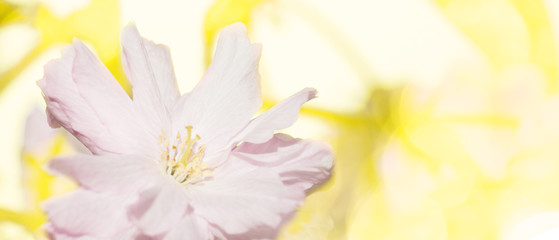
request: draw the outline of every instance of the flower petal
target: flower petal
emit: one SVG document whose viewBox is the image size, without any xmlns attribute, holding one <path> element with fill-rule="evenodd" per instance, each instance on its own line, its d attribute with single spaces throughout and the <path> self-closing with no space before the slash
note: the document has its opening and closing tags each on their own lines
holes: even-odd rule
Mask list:
<svg viewBox="0 0 559 240">
<path fill-rule="evenodd" d="M 94 154 L 119 153 L 136 153 L 146 148 L 139 139 L 145 140 L 147 138 L 142 135 L 143 131 L 142 121 L 138 120 L 131 100 L 108 70 L 84 44 L 76 39 L 73 45 L 64 51 L 61 59 L 52 61 L 45 66 L 45 76 L 37 82 L 43 92 L 46 103 L 49 121 L 53 127 L 61 125 L 77 138 Z"/>
<path fill-rule="evenodd" d="M 91 155 L 80 154 L 76 155 L 55 158 L 49 163 L 49 167 L 54 173 L 63 174 L 75 180 L 84 188 L 98 192 L 107 192 L 121 194 L 125 194 L 139 192 L 141 189 L 149 187 L 153 181 L 161 177 L 157 164 L 153 161 L 142 156 L 128 155 L 113 155 L 97 156 Z"/>
<path fill-rule="evenodd" d="M 186 190 L 189 201 L 197 215 L 205 219 L 212 225 L 223 231 L 228 235 L 245 233 L 259 227 L 270 227 L 278 229 L 286 217 L 290 216 L 304 197 L 304 191 L 293 191 L 283 184 L 279 176 L 272 171 L 257 168 L 239 159 L 231 159 L 212 174 L 213 178 L 196 185 L 189 186 Z"/>
<path fill-rule="evenodd" d="M 264 143 L 273 137 L 274 131 L 286 128 L 292 125 L 297 120 L 301 106 L 308 101 L 316 97 L 316 90 L 312 88 L 306 88 L 279 103 L 264 113 L 249 122 L 249 123 L 235 138 L 231 143 L 234 145 L 241 141 L 253 143 Z"/>
<path fill-rule="evenodd" d="M 139 228 L 141 232 L 149 236 L 156 236 L 164 233 L 176 227 L 179 221 L 187 214 L 188 202 L 182 187 L 173 179 L 162 179 L 151 188 L 141 193 L 138 201 L 131 210 L 131 216 L 135 222 L 135 225 Z"/>
<path fill-rule="evenodd" d="M 81 235 L 77 236 L 69 234 L 53 226 L 49 223 L 46 223 L 43 227 L 48 234 L 49 239 L 58 240 L 106 240 L 106 237 L 97 237 L 86 235 Z M 140 234 L 134 227 L 130 227 L 130 228 L 119 233 L 115 236 L 110 238 L 113 240 L 128 240 L 133 239 L 140 240 L 149 239 L 148 237 Z"/>
<path fill-rule="evenodd" d="M 268 168 L 272 170 L 280 176 L 285 185 L 296 186 L 305 191 L 309 190 L 314 186 L 323 182 L 329 177 L 333 164 L 333 155 L 331 147 L 326 143 L 308 140 L 295 139 L 288 135 L 284 134 L 275 134 L 273 138 L 266 142 L 261 144 L 243 143 L 232 153 L 232 157 L 241 159 L 251 164 L 256 168 Z"/>
<path fill-rule="evenodd" d="M 259 226 L 246 232 L 238 234 L 229 234 L 225 233 L 222 235 L 216 235 L 217 237 L 216 239 L 239 240 L 269 240 L 278 239 L 277 235 L 279 229 L 266 226 Z M 291 219 L 291 215 L 285 215 L 282 220 L 281 227 Z"/>
<path fill-rule="evenodd" d="M 76 237 L 86 235 L 105 238 L 112 237 L 125 230 L 130 226 L 126 212 L 128 206 L 134 198 L 126 194 L 121 196 L 100 194 L 84 190 L 77 190 L 67 194 L 49 199 L 42 203 L 42 208 L 47 212 L 52 229 L 56 229 L 61 234 Z"/>
<path fill-rule="evenodd" d="M 169 49 L 162 45 L 156 44 L 148 40 L 141 37 L 135 25 L 131 24 L 123 28 L 121 41 L 123 56 L 123 65 L 127 75 L 133 86 L 133 96 L 134 102 L 138 104 L 149 119 L 156 121 L 154 124 L 159 127 L 166 123 L 169 119 L 169 112 L 180 95 L 177 84 L 170 55 Z"/>
<path fill-rule="evenodd" d="M 210 234 L 207 223 L 203 220 L 196 217 L 194 214 L 191 213 L 184 216 L 182 220 L 172 229 L 164 236 L 163 240 L 188 239 L 215 239 L 210 237 Z"/>
<path fill-rule="evenodd" d="M 191 93 L 182 97 L 175 112 L 180 113 L 174 117 L 174 129 L 181 129 L 188 125 L 192 125 L 195 132 L 201 136 L 201 142 L 205 144 L 210 151 L 217 151 L 224 147 L 232 136 L 244 127 L 260 107 L 262 103 L 260 91 L 260 77 L 258 71 L 258 64 L 261 50 L 261 46 L 257 44 L 251 44 L 246 34 L 246 27 L 241 23 L 237 23 L 224 28 L 220 35 L 214 58 L 211 64 L 202 79 Z"/>
<path fill-rule="evenodd" d="M 102 240 L 102 238 L 99 238 L 86 235 L 74 236 L 68 234 L 47 223 L 47 224 L 43 227 L 48 234 L 48 239 L 59 240 Z"/>
</svg>

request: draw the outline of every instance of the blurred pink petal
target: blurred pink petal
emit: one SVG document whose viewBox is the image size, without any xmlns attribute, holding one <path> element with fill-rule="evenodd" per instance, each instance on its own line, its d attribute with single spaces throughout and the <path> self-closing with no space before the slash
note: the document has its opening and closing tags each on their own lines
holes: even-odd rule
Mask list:
<svg viewBox="0 0 559 240">
<path fill-rule="evenodd" d="M 25 125 L 24 139 L 23 148 L 25 151 L 38 152 L 46 152 L 47 144 L 52 138 L 56 134 L 56 130 L 49 127 L 47 123 L 47 116 L 40 110 L 35 107 L 27 117 Z"/>
</svg>

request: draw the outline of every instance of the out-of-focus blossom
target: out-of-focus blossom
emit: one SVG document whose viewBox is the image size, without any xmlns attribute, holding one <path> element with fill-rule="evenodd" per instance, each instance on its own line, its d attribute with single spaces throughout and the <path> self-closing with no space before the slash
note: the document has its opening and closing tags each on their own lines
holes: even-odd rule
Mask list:
<svg viewBox="0 0 559 240">
<path fill-rule="evenodd" d="M 38 237 L 43 236 L 42 232 L 38 229 L 42 224 L 46 222 L 46 217 L 39 206 L 41 202 L 52 196 L 62 194 L 76 187 L 71 182 L 62 178 L 53 176 L 44 171 L 45 164 L 53 157 L 59 154 L 65 153 L 88 152 L 85 148 L 71 136 L 67 134 L 64 130 L 56 130 L 49 127 L 47 123 L 47 118 L 45 114 L 38 109 L 34 109 L 29 115 L 26 121 L 22 154 L 23 186 L 25 190 L 25 195 L 26 204 L 22 210 L 10 210 L 4 209 L 0 210 L 0 221 L 12 222 L 21 226 L 28 232 Z"/>
<path fill-rule="evenodd" d="M 38 109 L 34 109 L 27 118 L 22 155 L 23 155 L 23 172 L 24 186 L 26 186 L 26 192 L 27 208 L 43 216 L 39 203 L 52 196 L 67 192 L 75 187 L 70 182 L 61 178 L 53 176 L 45 171 L 44 169 L 49 159 L 61 153 L 88 152 L 81 144 L 63 130 L 50 128 L 46 122 L 47 118 L 45 114 Z M 37 222 L 34 227 L 37 227 L 45 221 L 44 217 L 41 217 L 41 222 Z"/>
<path fill-rule="evenodd" d="M 133 86 L 133 102 L 94 55 L 78 40 L 64 52 L 62 58 L 45 66 L 45 76 L 38 84 L 44 92 L 50 126 L 62 126 L 80 140 L 94 154 L 55 158 L 49 165 L 52 170 L 75 179 L 82 188 L 63 196 L 52 199 L 43 204 L 49 218 L 47 229 L 52 237 L 69 237 L 87 236 L 105 238 L 119 236 L 145 236 L 149 237 L 207 239 L 219 238 L 236 239 L 258 239 L 274 237 L 282 224 L 289 219 L 308 191 L 328 178 L 332 163 L 332 155 L 328 145 L 318 142 L 296 139 L 284 134 L 274 134 L 274 130 L 286 128 L 295 122 L 300 106 L 316 96 L 315 89 L 304 89 L 257 117 L 251 120 L 261 104 L 258 68 L 260 45 L 250 44 L 243 24 L 234 24 L 224 29 L 218 43 L 215 57 L 206 74 L 192 92 L 181 96 L 177 88 L 168 50 L 141 37 L 134 26 L 124 28 L 122 39 L 125 68 Z"/>
</svg>

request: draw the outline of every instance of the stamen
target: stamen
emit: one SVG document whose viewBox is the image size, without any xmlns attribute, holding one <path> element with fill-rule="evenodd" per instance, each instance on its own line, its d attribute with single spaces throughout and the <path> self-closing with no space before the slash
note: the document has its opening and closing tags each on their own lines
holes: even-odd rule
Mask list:
<svg viewBox="0 0 559 240">
<path fill-rule="evenodd" d="M 203 177 L 211 173 L 213 169 L 208 168 L 208 165 L 202 162 L 206 149 L 206 145 L 201 145 L 196 148 L 197 142 L 202 138 L 198 135 L 192 136 L 192 126 L 185 126 L 187 137 L 183 139 L 179 131 L 177 134 L 173 145 L 171 147 L 169 140 L 165 138 L 165 133 L 163 130 L 158 143 L 162 146 L 161 162 L 165 172 L 171 176 L 180 183 L 185 184 L 191 184 L 199 181 L 203 179 Z"/>
</svg>

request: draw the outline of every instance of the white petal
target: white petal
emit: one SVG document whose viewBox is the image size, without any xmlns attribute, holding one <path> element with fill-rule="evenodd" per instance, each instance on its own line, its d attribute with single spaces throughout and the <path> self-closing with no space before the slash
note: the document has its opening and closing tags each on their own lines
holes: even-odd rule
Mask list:
<svg viewBox="0 0 559 240">
<path fill-rule="evenodd" d="M 262 143 L 267 141 L 272 138 L 275 130 L 280 130 L 289 127 L 297 120 L 301 106 L 308 101 L 316 97 L 316 90 L 311 88 L 306 88 L 279 103 L 264 113 L 252 120 L 250 122 L 235 138 L 232 142 L 233 145 L 240 141 L 255 143 Z"/>
<path fill-rule="evenodd" d="M 98 237 L 86 235 L 81 235 L 79 236 L 73 235 L 55 227 L 52 224 L 48 223 L 43 226 L 43 227 L 48 234 L 50 239 L 57 240 L 106 240 L 108 237 Z M 147 239 L 147 236 L 144 236 L 139 233 L 136 228 L 130 226 L 130 228 L 119 233 L 115 236 L 110 238 L 112 240 L 120 240 L 141 239 Z"/>
<path fill-rule="evenodd" d="M 42 89 L 47 106 L 47 115 L 52 126 L 62 126 L 77 138 L 92 152 L 96 154 L 117 153 L 136 153 L 150 147 L 143 145 L 149 137 L 145 131 L 145 122 L 139 119 L 131 100 L 109 71 L 83 43 L 78 40 L 74 40 L 74 44 L 64 51 L 61 59 L 55 60 L 46 65 L 44 78 L 37 82 Z M 157 141 L 156 135 L 153 141 Z"/>
<path fill-rule="evenodd" d="M 118 196 L 112 195 L 100 194 L 84 190 L 77 190 L 64 195 L 49 199 L 42 203 L 42 207 L 46 212 L 51 225 L 57 232 L 72 236 L 76 236 L 88 235 L 94 237 L 98 237 L 109 238 L 125 230 L 131 225 L 126 214 L 126 210 L 133 200 L 133 196 L 125 195 Z"/>
<path fill-rule="evenodd" d="M 260 227 L 269 227 L 277 230 L 286 217 L 289 217 L 304 197 L 304 191 L 296 189 L 293 191 L 283 184 L 279 176 L 272 171 L 256 168 L 242 161 L 229 161 L 213 173 L 213 179 L 186 188 L 188 199 L 196 214 L 205 219 L 212 225 L 222 229 L 227 234 L 242 234 Z"/>
<path fill-rule="evenodd" d="M 243 143 L 233 152 L 231 157 L 243 160 L 251 164 L 256 168 L 263 168 L 272 170 L 280 176 L 284 184 L 296 187 L 306 191 L 319 184 L 323 183 L 330 175 L 331 170 L 333 166 L 333 155 L 331 147 L 326 143 L 308 140 L 295 139 L 288 135 L 284 134 L 277 134 L 267 142 L 261 144 Z"/>
<path fill-rule="evenodd" d="M 221 32 L 214 58 L 211 64 L 202 79 L 191 93 L 182 97 L 175 111 L 177 115 L 173 118 L 174 129 L 182 129 L 187 125 L 192 125 L 195 132 L 201 136 L 201 142 L 206 144 L 210 151 L 217 151 L 226 146 L 229 139 L 246 125 L 262 104 L 260 89 L 260 77 L 258 71 L 258 65 L 261 49 L 260 45 L 250 44 L 244 24 L 238 23 L 227 27 Z"/>
<path fill-rule="evenodd" d="M 190 213 L 183 217 L 183 219 L 177 224 L 164 236 L 163 240 L 189 239 L 198 239 L 200 240 L 211 239 L 210 234 L 207 223 L 203 220 L 198 218 L 194 214 Z"/>
<path fill-rule="evenodd" d="M 136 27 L 132 24 L 125 27 L 122 32 L 122 37 L 121 41 L 123 49 L 123 65 L 128 76 L 133 86 L 133 96 L 134 102 L 140 106 L 145 116 L 154 121 L 155 125 L 160 127 L 169 120 L 169 112 L 180 95 L 175 77 L 170 54 L 168 48 L 162 45 L 156 44 L 141 37 Z"/>
<path fill-rule="evenodd" d="M 155 236 L 167 232 L 171 229 L 175 228 L 181 219 L 186 215 L 189 204 L 182 188 L 174 179 L 169 178 L 159 182 L 153 187 L 141 193 L 138 201 L 131 210 L 131 216 L 142 233 L 151 236 Z"/>
<path fill-rule="evenodd" d="M 65 175 L 75 180 L 84 188 L 99 192 L 110 192 L 118 194 L 128 194 L 141 191 L 141 189 L 149 187 L 153 182 L 162 177 L 157 164 L 153 161 L 142 156 L 132 155 L 111 155 L 97 156 L 91 155 L 79 154 L 65 157 L 59 157 L 52 160 L 49 164 L 49 168 L 55 173 Z"/>
</svg>

